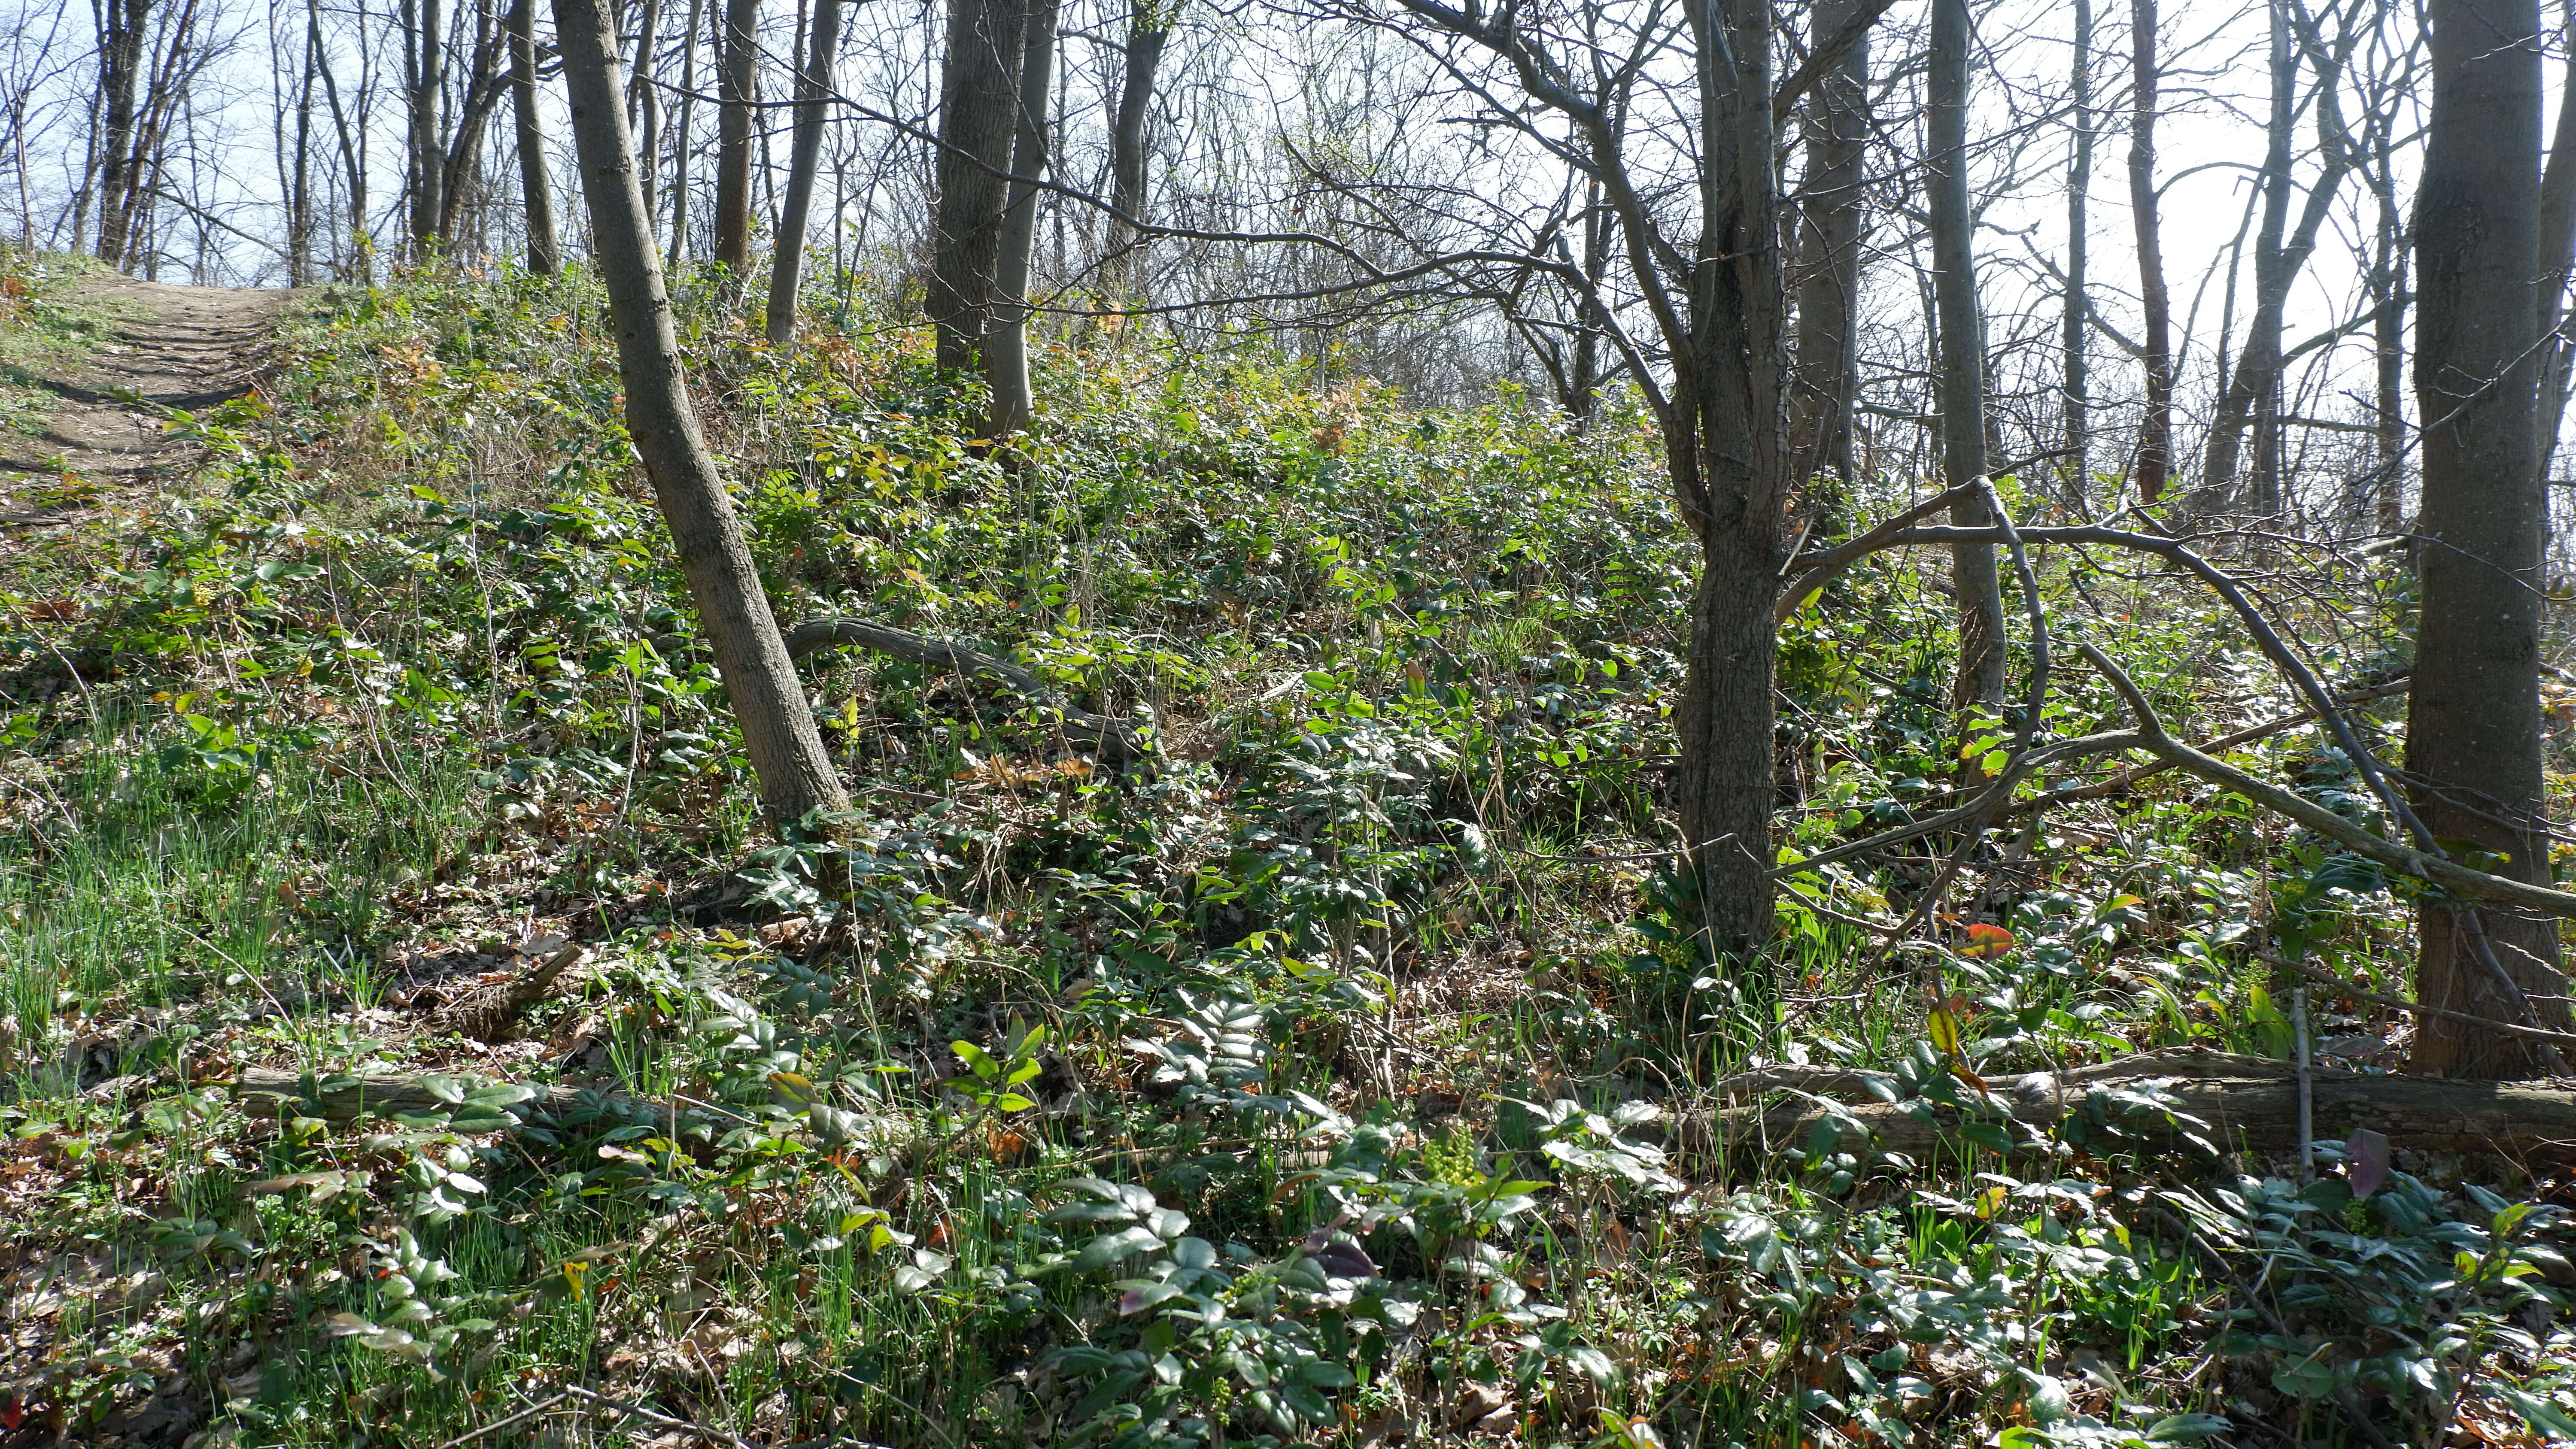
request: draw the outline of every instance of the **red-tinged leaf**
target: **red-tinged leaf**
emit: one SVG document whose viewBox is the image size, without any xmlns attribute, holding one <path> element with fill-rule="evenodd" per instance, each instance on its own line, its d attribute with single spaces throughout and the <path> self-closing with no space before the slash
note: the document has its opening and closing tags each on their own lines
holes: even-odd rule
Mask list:
<svg viewBox="0 0 2576 1449">
<path fill-rule="evenodd" d="M 2347 1138 L 2349 1184 L 2356 1198 L 2367 1199 L 2386 1183 L 2390 1172 L 2390 1144 L 2384 1133 L 2361 1127 L 2352 1131 Z"/>
<path fill-rule="evenodd" d="M 1967 929 L 1968 944 L 1962 949 L 1962 954 L 1976 958 L 1993 958 L 2001 955 L 2016 945 L 2016 939 L 2010 931 L 2000 926 L 1983 922 L 1971 924 Z"/>
<path fill-rule="evenodd" d="M 23 1420 L 24 1402 L 18 1397 L 13 1395 L 6 1400 L 5 1404 L 0 1404 L 0 1430 L 15 1432 L 21 1427 Z"/>
</svg>

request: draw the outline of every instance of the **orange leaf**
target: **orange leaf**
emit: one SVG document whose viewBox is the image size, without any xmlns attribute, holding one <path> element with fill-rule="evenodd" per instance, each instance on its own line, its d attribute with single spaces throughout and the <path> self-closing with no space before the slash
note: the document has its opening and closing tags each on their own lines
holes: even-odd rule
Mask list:
<svg viewBox="0 0 2576 1449">
<path fill-rule="evenodd" d="M 1991 958 L 2000 956 L 2016 945 L 2016 939 L 2011 932 L 2000 926 L 1987 923 L 1974 923 L 1967 928 L 1968 943 L 1962 950 L 1962 954 L 1975 958 Z"/>
</svg>

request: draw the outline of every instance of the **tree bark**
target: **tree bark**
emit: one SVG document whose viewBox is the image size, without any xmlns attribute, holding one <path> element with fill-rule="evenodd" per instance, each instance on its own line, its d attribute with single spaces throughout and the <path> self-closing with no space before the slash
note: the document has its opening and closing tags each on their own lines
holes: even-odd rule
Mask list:
<svg viewBox="0 0 2576 1449">
<path fill-rule="evenodd" d="M 97 255 L 101 261 L 122 269 L 130 246 L 137 191 L 138 87 L 143 67 L 150 0 L 101 0 L 98 29 L 100 84 L 103 104 Z"/>
<path fill-rule="evenodd" d="M 2422 429 L 2421 599 L 2406 754 L 2418 812 L 2436 836 L 2508 858 L 2496 872 L 2540 884 L 2549 878 L 2537 677 L 2546 511 L 2538 454 L 2541 81 L 2537 0 L 2431 0 L 2432 94 L 2416 213 L 2417 347 L 2414 375 Z M 2482 913 L 2483 932 L 2513 990 L 2496 981 L 2475 946 L 2477 925 L 2434 897 L 2419 909 L 2418 1000 L 2496 1020 L 2522 1020 L 2525 995 L 2545 1026 L 2562 1028 L 2567 1019 L 2554 923 L 2492 910 Z M 2433 1019 L 2419 1031 L 2412 1062 L 2419 1072 L 2476 1077 L 2532 1076 L 2542 1063 L 2530 1046 Z"/>
<path fill-rule="evenodd" d="M 974 363 L 991 321 L 1012 147 L 1017 133 L 1017 83 L 1026 18 L 1022 0 L 951 0 L 943 80 L 930 270 L 924 308 L 937 333 L 936 358 L 941 369 L 963 369 Z"/>
<path fill-rule="evenodd" d="M 1973 40 L 1968 0 L 1933 0 L 1927 94 L 1926 185 L 1938 326 L 1942 458 L 1945 484 L 1953 488 L 1987 473 L 1984 331 L 1972 252 L 1975 220 L 1967 179 L 1967 100 Z M 1951 572 L 1959 615 L 1960 657 L 1953 702 L 1961 708 L 2001 709 L 2007 688 L 2004 614 L 1994 545 L 1972 542 L 1954 547 Z M 1992 527 L 1993 513 L 1979 493 L 1951 505 L 1951 521 L 1961 527 Z"/>
<path fill-rule="evenodd" d="M 1138 0 L 1131 18 L 1111 139 L 1112 207 L 1119 216 L 1138 222 L 1150 221 L 1146 171 L 1148 154 L 1147 126 L 1158 81 L 1159 67 L 1177 18 L 1178 0 Z M 1113 222 L 1112 249 L 1117 255 L 1114 291 L 1132 296 L 1143 273 L 1145 238 L 1124 221 Z"/>
<path fill-rule="evenodd" d="M 657 495 L 732 703 L 759 786 L 763 815 L 772 822 L 795 820 L 817 809 L 844 810 L 849 802 L 827 755 L 744 538 L 688 398 L 668 300 L 620 106 L 618 52 L 605 0 L 555 0 L 554 7 L 598 268 L 607 291 L 625 392 L 627 427 Z"/>
<path fill-rule="evenodd" d="M 2157 57 L 2157 13 L 2155 0 L 2134 0 L 2132 22 L 2133 98 L 2128 174 L 2140 284 L 2145 403 L 2135 464 L 2139 500 L 2150 506 L 2160 501 L 2170 468 L 2173 373 L 2169 297 L 2161 256 L 2160 199 L 2155 180 L 2155 140 L 2160 72 Z"/>
<path fill-rule="evenodd" d="M 2086 460 L 2090 441 L 2089 369 L 2089 193 L 2093 162 L 2092 56 L 2093 16 L 2092 0 L 2076 0 L 2074 44 L 2070 81 L 2073 128 L 2068 173 L 2068 230 L 2066 276 L 2061 303 L 2062 401 L 2062 444 L 2070 456 L 2059 465 L 2070 484 L 2068 500 L 2081 515 L 2090 481 Z"/>
<path fill-rule="evenodd" d="M 1681 513 L 1702 549 L 1683 692 L 1677 711 L 1676 813 L 1688 849 L 1703 931 L 1720 956 L 1750 957 L 1774 932 L 1769 827 L 1776 792 L 1773 598 L 1786 551 L 1781 519 L 1793 484 L 1784 428 L 1785 304 L 1771 105 L 1772 14 L 1769 0 L 1720 0 L 1691 10 L 1701 99 L 1702 214 L 1684 347 L 1677 348 L 1666 447 Z"/>
<path fill-rule="evenodd" d="M 1803 481 L 1828 468 L 1847 484 L 1856 480 L 1853 408 L 1858 396 L 1857 307 L 1866 219 L 1863 204 L 1866 148 L 1872 125 L 1868 92 L 1869 39 L 1865 30 L 1820 79 L 1806 106 L 1802 127 L 1806 161 L 1800 204 L 1800 283 L 1797 297 L 1795 447 L 1792 476 Z M 1815 10 L 1812 44 L 1824 45 L 1862 13 L 1869 0 L 1830 0 Z"/>
<path fill-rule="evenodd" d="M 445 174 L 445 152 L 440 135 L 438 111 L 444 87 L 443 65 L 445 48 L 440 0 L 405 0 L 404 9 L 409 31 L 408 80 L 410 193 L 408 199 L 411 249 L 415 260 L 424 259 L 435 245 L 443 205 L 441 189 Z"/>
<path fill-rule="evenodd" d="M 816 0 L 804 57 L 805 70 L 799 81 L 799 105 L 788 182 L 775 241 L 765 332 L 771 346 L 786 350 L 794 345 L 799 288 L 821 146 L 835 84 L 834 64 L 839 42 L 840 0 Z"/>
<path fill-rule="evenodd" d="M 561 261 L 538 107 L 537 66 L 533 30 L 533 0 L 514 0 L 508 19 L 512 57 L 512 86 L 517 154 L 527 235 L 527 270 L 535 276 L 553 275 L 560 269 Z"/>
<path fill-rule="evenodd" d="M 2576 269 L 2576 50 L 2571 50 L 2562 78 L 2560 108 L 2547 155 L 2540 196 L 2541 315 L 2540 328 L 2544 339 L 2550 339 L 2564 323 L 2567 288 Z M 2571 363 L 2576 363 L 2576 353 L 2562 337 L 2547 342 L 2537 426 L 2540 438 L 2539 471 L 2544 481 L 2551 472 L 2570 392 Z"/>
<path fill-rule="evenodd" d="M 1052 90 L 1060 0 L 1029 0 L 1011 169 L 1014 178 L 1004 214 L 995 277 L 994 313 L 983 342 L 983 363 L 991 400 L 985 435 L 1000 440 L 1026 429 L 1034 412 L 1027 353 L 1028 298 L 1037 228 L 1039 181 L 1048 170 L 1048 100 Z"/>
<path fill-rule="evenodd" d="M 354 274 L 362 284 L 372 284 L 371 242 L 366 232 L 367 208 L 367 183 L 363 159 L 342 102 L 322 34 L 320 0 L 307 0 L 308 34 L 316 56 L 316 66 L 330 108 L 349 193 L 349 243 L 357 264 Z"/>
<path fill-rule="evenodd" d="M 739 280 L 750 266 L 751 147 L 756 93 L 756 42 L 759 0 L 726 0 L 719 58 L 719 131 L 713 226 L 714 260 Z"/>
<path fill-rule="evenodd" d="M 666 267 L 677 267 L 687 256 L 688 240 L 691 152 L 695 101 L 698 83 L 697 58 L 701 28 L 704 18 L 704 0 L 690 0 L 682 62 L 682 91 L 676 113 L 670 186 L 671 208 L 671 240 L 665 255 Z"/>
</svg>

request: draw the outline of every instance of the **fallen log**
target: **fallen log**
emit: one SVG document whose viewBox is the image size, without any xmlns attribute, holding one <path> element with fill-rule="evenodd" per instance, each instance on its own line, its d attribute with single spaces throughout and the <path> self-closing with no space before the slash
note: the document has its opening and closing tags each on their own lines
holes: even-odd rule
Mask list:
<svg viewBox="0 0 2576 1449">
<path fill-rule="evenodd" d="M 2171 1096 L 2175 1110 L 2207 1125 L 2193 1131 L 2221 1150 L 2288 1151 L 2298 1147 L 2298 1069 L 2290 1062 L 2183 1048 L 2147 1053 L 2080 1068 L 1987 1078 L 1988 1097 L 1963 1084 L 1957 1094 L 1976 1118 L 2012 1120 L 2034 1130 L 2051 1130 L 2086 1107 L 2093 1092 L 2155 1086 Z M 2576 1082 L 2454 1080 L 2376 1075 L 2320 1068 L 2311 1070 L 2315 1138 L 2334 1141 L 2361 1127 L 2378 1130 L 2399 1148 L 2497 1154 L 2534 1161 L 2576 1162 Z M 1894 1076 L 1843 1068 L 1774 1067 L 1727 1079 L 1717 1086 L 1723 1106 L 1683 1118 L 1675 1135 L 1684 1150 L 1805 1147 L 1818 1123 L 1842 1118 L 1865 1129 L 1878 1149 L 1919 1156 L 1946 1143 L 1960 1145 L 1959 1127 L 1972 1116 L 1949 1106 L 1877 1100 L 1872 1080 L 1893 1093 Z M 2112 1119 L 2126 1135 L 2176 1145 L 2184 1136 L 2151 1113 Z M 1829 1109 L 1812 1098 L 1827 1097 L 1843 1105 Z"/>
<path fill-rule="evenodd" d="M 255 1111 L 275 1112 L 289 1106 L 318 1105 L 322 1118 L 340 1124 L 364 1119 L 454 1112 L 459 1104 L 439 1094 L 433 1084 L 437 1074 L 366 1074 L 318 1079 L 311 1074 L 250 1066 L 229 1086 L 233 1097 Z M 701 1110 L 693 1104 L 660 1103 L 587 1088 L 558 1085 L 539 1088 L 519 1108 L 555 1117 L 602 1105 L 623 1112 L 645 1111 L 658 1116 Z M 456 1077 L 469 1093 L 490 1085 Z"/>
<path fill-rule="evenodd" d="M 1006 687 L 1029 701 L 1058 711 L 1066 738 L 1097 750 L 1104 760 L 1117 765 L 1141 760 L 1149 753 L 1144 741 L 1122 722 L 1075 708 L 1062 700 L 1061 694 L 1031 671 L 969 646 L 855 619 L 825 618 L 802 623 L 786 633 L 785 642 L 790 660 L 800 660 L 828 647 L 855 646 Z"/>
</svg>

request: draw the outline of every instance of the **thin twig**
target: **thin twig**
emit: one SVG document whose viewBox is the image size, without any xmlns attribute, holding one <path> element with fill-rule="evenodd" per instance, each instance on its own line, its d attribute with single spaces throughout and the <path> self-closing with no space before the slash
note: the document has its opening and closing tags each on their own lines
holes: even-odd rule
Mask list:
<svg viewBox="0 0 2576 1449">
<path fill-rule="evenodd" d="M 508 1416 L 449 1440 L 440 1445 L 437 1449 L 453 1449 L 479 1438 L 510 1428 L 541 1415 L 573 1395 L 568 1392 L 559 1392 L 554 1395 Z"/>
</svg>

